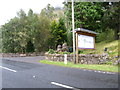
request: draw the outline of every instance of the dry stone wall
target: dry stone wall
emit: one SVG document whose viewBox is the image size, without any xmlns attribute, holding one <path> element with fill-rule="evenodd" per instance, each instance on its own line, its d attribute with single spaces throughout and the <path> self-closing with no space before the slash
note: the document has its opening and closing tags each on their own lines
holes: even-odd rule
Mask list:
<svg viewBox="0 0 120 90">
<path fill-rule="evenodd" d="M 111 59 L 110 59 L 108 54 L 106 53 L 105 53 L 101 55 L 95 54 L 91 54 L 87 55 L 83 54 L 79 54 L 79 63 L 84 64 L 104 64 L 108 62 L 112 62 L 111 61 L 114 63 L 115 62 Z M 45 54 L 46 58 L 46 60 L 57 61 L 64 61 L 64 55 L 62 54 Z M 71 62 L 73 59 L 73 55 L 72 54 L 68 54 L 67 56 L 67 60 Z M 120 61 L 120 59 L 117 60 L 119 61 L 115 64 L 118 64 Z"/>
</svg>

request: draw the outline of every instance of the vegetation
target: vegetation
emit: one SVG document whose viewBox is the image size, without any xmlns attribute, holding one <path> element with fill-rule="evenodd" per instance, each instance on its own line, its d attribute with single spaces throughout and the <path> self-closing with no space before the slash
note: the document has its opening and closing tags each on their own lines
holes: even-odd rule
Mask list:
<svg viewBox="0 0 120 90">
<path fill-rule="evenodd" d="M 60 9 L 57 13 L 56 11 L 58 8 L 56 9 L 49 4 L 48 4 L 46 8 L 42 9 L 42 11 L 38 14 L 34 13 L 32 9 L 30 9 L 26 14 L 23 9 L 18 12 L 16 17 L 12 18 L 9 22 L 5 24 L 0 27 L 0 33 L 2 37 L 1 37 L 0 41 L 1 41 L 0 45 L 2 48 L 1 52 L 6 53 L 19 53 L 36 52 L 47 51 L 50 49 L 56 49 L 56 48 L 58 44 L 62 44 L 66 42 L 70 46 L 68 47 L 72 47 L 72 32 L 71 34 L 72 26 L 72 21 L 71 23 L 72 15 L 71 6 L 71 2 L 64 2 L 64 10 Z M 80 27 L 95 31 L 99 33 L 96 38 L 96 41 L 100 43 L 105 42 L 110 43 L 111 41 L 118 40 L 119 36 L 119 21 L 118 17 L 120 12 L 120 2 L 113 2 L 110 4 L 107 2 L 76 2 L 74 3 L 75 19 L 75 28 L 80 28 Z M 110 47 L 106 46 L 103 47 L 107 47 L 112 51 L 112 54 L 116 55 L 116 51 L 118 47 L 115 44 L 115 47 L 114 46 Z M 96 48 L 97 51 L 94 53 L 99 53 L 100 50 L 100 52 L 104 49 L 102 48 Z M 78 53 L 87 53 L 86 51 L 82 51 Z M 61 13 L 61 15 L 57 14 Z M 115 52 L 114 49 L 114 47 L 115 48 Z M 107 52 L 110 54 L 111 54 L 111 53 Z"/>
<path fill-rule="evenodd" d="M 75 28 L 84 28 L 94 31 L 98 32 L 99 34 L 96 39 L 97 42 L 100 42 L 106 40 L 110 41 L 114 40 L 118 40 L 119 38 L 119 34 L 118 36 L 119 30 L 119 20 L 120 6 L 120 2 L 113 2 L 110 4 L 107 2 L 74 2 L 74 10 L 75 24 Z M 70 32 L 72 29 L 72 13 L 71 4 L 73 3 L 69 2 L 64 2 L 65 8 L 66 21 L 68 32 L 67 34 L 68 38 L 71 38 L 71 34 Z M 72 45 L 72 40 L 70 39 L 71 41 L 68 40 L 68 45 Z M 108 33 L 110 33 L 109 37 L 108 35 Z M 108 37 L 106 37 L 107 35 Z"/>
<path fill-rule="evenodd" d="M 66 51 L 64 52 L 58 52 L 52 49 L 48 49 L 50 50 L 46 53 L 51 54 L 73 54 L 71 53 Z"/>
<path fill-rule="evenodd" d="M 17 13 L 17 17 L 12 18 L 9 22 L 2 26 L 0 30 L 2 34 L 2 52 L 5 53 L 21 53 L 34 52 L 38 52 L 45 51 L 51 48 L 55 49 L 58 44 L 63 44 L 61 43 L 66 42 L 66 30 L 64 22 L 64 19 L 60 18 L 59 17 L 58 23 L 55 19 L 55 14 L 53 13 L 54 9 L 49 3 L 47 6 L 47 7 L 42 10 L 40 14 L 38 14 L 34 13 L 32 9 L 29 10 L 27 14 L 23 11 L 25 10 L 21 10 Z"/>
<path fill-rule="evenodd" d="M 114 72 L 118 72 L 118 66 L 106 65 L 94 65 L 80 64 L 73 64 L 72 62 L 68 62 L 67 66 L 65 63 L 64 65 L 64 62 L 50 61 L 46 60 L 42 60 L 38 62 L 41 62 L 39 63 L 49 64 L 61 66 L 74 68 L 78 68 L 87 69 L 96 70 L 105 71 Z"/>
<path fill-rule="evenodd" d="M 89 53 L 94 54 L 101 54 L 105 52 L 105 53 L 107 53 L 108 53 L 110 57 L 117 56 L 118 56 L 118 40 L 114 40 L 116 41 L 108 42 L 106 43 L 105 41 L 98 43 L 97 42 L 95 47 L 97 48 L 94 50 L 81 50 L 81 52 L 79 53 L 84 54 L 91 54 Z M 106 47 L 107 49 L 107 51 L 106 52 L 104 50 Z"/>
<path fill-rule="evenodd" d="M 65 25 L 64 20 L 63 18 L 60 18 L 58 24 L 54 19 L 51 23 L 51 36 L 49 40 L 49 44 L 51 44 L 51 47 L 50 48 L 56 49 L 56 46 L 60 44 L 62 44 L 67 41 L 66 33 L 66 29 Z"/>
</svg>

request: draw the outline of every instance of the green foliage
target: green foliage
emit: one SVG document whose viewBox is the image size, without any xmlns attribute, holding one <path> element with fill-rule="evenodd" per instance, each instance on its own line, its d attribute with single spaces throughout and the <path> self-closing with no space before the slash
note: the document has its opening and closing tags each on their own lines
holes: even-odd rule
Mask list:
<svg viewBox="0 0 120 90">
<path fill-rule="evenodd" d="M 71 54 L 71 53 L 66 51 L 64 52 L 58 52 L 58 54 Z"/>
<path fill-rule="evenodd" d="M 30 41 L 28 41 L 27 44 L 26 48 L 26 52 L 34 52 L 34 46 L 32 42 Z"/>
<path fill-rule="evenodd" d="M 99 28 L 101 27 L 101 23 L 96 23 L 101 20 L 102 17 L 104 12 L 105 12 L 106 9 L 103 8 L 103 3 L 95 2 L 96 3 L 90 2 L 74 2 L 74 12 L 75 24 L 75 28 L 79 28 L 81 27 L 89 29 L 95 31 Z M 67 2 L 69 3 L 65 3 L 66 10 L 65 13 L 68 18 L 67 19 L 67 23 L 73 24 L 71 22 L 72 15 L 71 2 Z"/>
<path fill-rule="evenodd" d="M 56 52 L 52 49 L 49 49 L 48 53 L 50 54 L 54 54 Z"/>
<path fill-rule="evenodd" d="M 9 22 L 2 26 L 2 36 L 3 42 L 2 40 L 3 46 L 2 51 L 5 52 L 13 53 L 20 52 L 18 53 L 34 52 L 32 51 L 38 52 L 46 50 L 47 46 L 48 48 L 47 44 L 46 44 L 49 37 L 50 21 L 51 20 L 47 18 L 49 17 L 42 15 L 44 14 L 38 14 L 32 13 L 34 12 L 30 9 L 27 14 L 22 10 L 21 10 L 16 14 L 19 16 L 12 18 Z"/>
<path fill-rule="evenodd" d="M 109 55 L 109 57 L 114 57 L 119 55 L 118 52 L 119 49 L 118 44 L 118 40 L 116 40 L 111 42 L 106 41 L 108 42 L 105 41 L 97 43 L 96 42 L 95 49 L 96 50 L 84 50 L 84 54 L 91 54 L 89 53 L 96 54 L 101 54 L 105 53 L 104 50 L 107 46 L 108 49 L 106 53 L 110 54 Z"/>
<path fill-rule="evenodd" d="M 51 43 L 51 48 L 55 49 L 57 46 L 57 45 L 62 44 L 67 41 L 67 40 L 66 36 L 67 37 L 66 33 L 66 29 L 65 25 L 64 20 L 65 19 L 61 18 L 60 17 L 59 22 L 56 22 L 54 19 L 51 23 L 51 37 L 49 41 L 50 45 Z"/>
<path fill-rule="evenodd" d="M 105 28 L 109 28 L 114 30 L 114 35 L 115 33 L 114 38 L 116 40 L 120 39 L 119 38 L 118 32 L 119 33 L 120 32 L 119 29 L 119 22 L 120 8 L 120 2 L 112 2 L 112 4 L 110 5 L 108 5 L 106 13 L 104 13 L 104 15 L 102 19 L 102 20 L 104 27 Z"/>
<path fill-rule="evenodd" d="M 96 42 L 99 42 L 104 41 L 109 42 L 114 40 L 114 30 L 110 29 L 112 30 L 109 29 L 108 31 L 99 33 L 96 38 Z"/>
<path fill-rule="evenodd" d="M 104 64 L 111 65 L 114 63 L 112 61 L 109 61 Z"/>
<path fill-rule="evenodd" d="M 119 34 L 119 20 L 120 6 L 120 2 L 114 2 L 110 5 L 109 6 L 109 2 L 74 2 L 74 12 L 75 28 L 80 28 L 80 27 L 88 29 L 94 31 L 98 32 L 99 34 L 96 40 L 98 41 L 96 42 L 105 41 L 103 40 L 107 41 L 106 40 L 110 41 L 117 40 L 119 37 L 118 32 Z M 68 32 L 67 30 L 68 45 L 72 46 L 72 40 L 70 32 L 72 29 L 72 9 L 71 4 L 73 3 L 69 2 L 65 3 L 64 1 L 65 9 L 66 20 L 65 18 L 67 28 Z M 108 34 L 109 33 L 111 34 Z"/>
<path fill-rule="evenodd" d="M 78 54 L 83 54 L 85 52 L 82 50 L 78 50 Z"/>
<path fill-rule="evenodd" d="M 3 31 L 1 32 L 2 34 L 2 51 L 8 53 L 16 53 L 16 52 L 20 53 L 33 52 L 33 51 L 37 52 L 46 51 L 50 48 L 56 48 L 56 46 L 59 42 L 62 43 L 64 42 L 66 37 L 65 36 L 65 32 L 66 32 L 65 28 L 64 21 L 65 20 L 61 19 L 57 22 L 56 23 L 56 27 L 54 24 L 51 28 L 51 22 L 55 19 L 54 8 L 49 3 L 46 8 L 42 9 L 41 13 L 39 14 L 34 13 L 32 9 L 29 10 L 28 13 L 25 13 L 22 9 L 18 12 L 16 17 L 12 18 L 9 22 L 2 26 L 0 31 Z"/>
</svg>

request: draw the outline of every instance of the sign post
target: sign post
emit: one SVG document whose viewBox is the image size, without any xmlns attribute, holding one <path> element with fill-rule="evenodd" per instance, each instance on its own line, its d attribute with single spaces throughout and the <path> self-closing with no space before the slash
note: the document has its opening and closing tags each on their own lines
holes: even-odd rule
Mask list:
<svg viewBox="0 0 120 90">
<path fill-rule="evenodd" d="M 75 28 L 76 34 L 76 63 L 79 63 L 78 58 L 79 57 L 78 52 L 79 49 L 93 49 L 94 51 L 95 47 L 95 37 L 97 33 L 86 29 L 81 28 L 77 28 L 76 30 Z"/>
<path fill-rule="evenodd" d="M 78 33 L 76 33 L 76 63 L 78 63 L 78 56 L 79 58 L 78 53 Z"/>
</svg>

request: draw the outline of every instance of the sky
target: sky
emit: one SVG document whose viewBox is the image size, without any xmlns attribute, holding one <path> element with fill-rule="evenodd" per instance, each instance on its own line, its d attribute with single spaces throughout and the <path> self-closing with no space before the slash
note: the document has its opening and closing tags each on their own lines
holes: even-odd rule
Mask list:
<svg viewBox="0 0 120 90">
<path fill-rule="evenodd" d="M 1 0 L 0 3 L 0 25 L 3 25 L 9 21 L 10 19 L 15 17 L 16 16 L 18 15 L 16 13 L 21 9 L 22 9 L 27 13 L 30 8 L 36 13 L 40 13 L 42 11 L 40 10 L 46 7 L 48 3 L 55 7 L 61 7 L 65 6 L 61 3 L 65 0 Z"/>
</svg>

